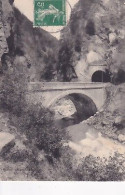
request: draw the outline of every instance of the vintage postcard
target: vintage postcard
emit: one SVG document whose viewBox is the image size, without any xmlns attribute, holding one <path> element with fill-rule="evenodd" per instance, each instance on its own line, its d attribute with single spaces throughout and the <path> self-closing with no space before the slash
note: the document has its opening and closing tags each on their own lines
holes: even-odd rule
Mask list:
<svg viewBox="0 0 125 195">
<path fill-rule="evenodd" d="M 125 2 L 122 0 L 103 0 L 99 1 L 95 0 L 0 0 L 0 181 L 96 181 L 100 182 L 105 181 L 125 181 L 125 103 L 124 99 L 125 95 Z"/>
</svg>

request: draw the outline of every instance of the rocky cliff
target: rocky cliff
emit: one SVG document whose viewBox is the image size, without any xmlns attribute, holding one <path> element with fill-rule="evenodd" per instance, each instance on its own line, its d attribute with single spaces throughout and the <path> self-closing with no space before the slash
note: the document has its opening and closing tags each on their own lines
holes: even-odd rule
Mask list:
<svg viewBox="0 0 125 195">
<path fill-rule="evenodd" d="M 0 1 L 0 35 L 0 52 L 3 70 L 7 70 L 11 65 L 12 68 L 14 63 L 22 63 L 26 68 L 26 73 L 29 81 L 32 81 L 51 80 L 55 77 L 56 69 L 56 62 L 58 47 L 58 41 L 52 36 L 47 32 L 39 28 L 33 28 L 33 24 L 18 10 L 13 6 L 13 1 L 11 0 L 4 0 Z M 4 54 L 2 53 L 8 53 L 6 54 L 2 55 Z"/>
<path fill-rule="evenodd" d="M 2 10 L 2 4 L 0 1 L 0 44 L 1 42 L 0 47 L 0 57 L 2 57 L 3 53 L 7 52 L 8 50 L 7 42 L 5 36 L 4 28 L 2 20 L 2 13 L 3 15 Z"/>
<path fill-rule="evenodd" d="M 0 60 L 2 56 L 5 52 L 8 52 L 8 47 L 5 35 L 4 28 L 2 20 L 3 11 L 2 10 L 2 3 L 0 0 Z M 2 70 L 2 68 L 1 59 L 0 61 L 0 74 Z"/>
<path fill-rule="evenodd" d="M 85 73 L 87 70 L 88 66 L 95 65 L 99 65 L 106 64 L 108 68 L 112 74 L 112 80 L 117 83 L 124 82 L 125 80 L 125 68 L 124 64 L 125 58 L 124 54 L 125 50 L 125 6 L 123 0 L 104 0 L 100 1 L 94 0 L 80 0 L 76 5 L 73 10 L 71 16 L 69 24 L 63 30 L 60 42 L 59 59 L 59 64 L 58 68 L 59 76 L 61 75 L 61 80 L 78 80 L 82 81 L 86 75 Z"/>
</svg>

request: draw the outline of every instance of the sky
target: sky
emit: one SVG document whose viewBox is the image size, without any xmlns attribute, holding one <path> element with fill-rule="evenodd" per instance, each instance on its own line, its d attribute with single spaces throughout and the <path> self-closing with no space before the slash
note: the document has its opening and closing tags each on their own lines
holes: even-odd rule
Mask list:
<svg viewBox="0 0 125 195">
<path fill-rule="evenodd" d="M 35 0 L 15 0 L 14 3 L 17 8 L 25 15 L 27 16 L 27 18 L 33 22 L 33 15 L 34 17 L 33 9 L 34 11 L 33 6 L 33 1 Z M 60 37 L 60 32 L 56 32 L 59 31 L 63 28 L 61 27 L 43 27 L 43 29 L 49 32 L 53 32 L 51 34 L 57 38 L 58 40 Z M 74 5 L 80 0 L 68 0 L 69 3 L 69 4 L 67 3 L 67 9 L 68 17 L 67 15 L 68 20 L 70 18 L 71 10 L 70 6 L 69 5 L 70 4 L 73 9 Z"/>
</svg>

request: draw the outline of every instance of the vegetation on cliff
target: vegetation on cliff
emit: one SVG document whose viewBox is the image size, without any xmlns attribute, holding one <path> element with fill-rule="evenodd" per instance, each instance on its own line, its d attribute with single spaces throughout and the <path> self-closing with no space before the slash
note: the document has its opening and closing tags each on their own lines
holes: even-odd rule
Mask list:
<svg viewBox="0 0 125 195">
<path fill-rule="evenodd" d="M 109 0 L 107 1 L 103 0 L 99 2 L 96 0 L 80 0 L 76 5 L 72 11 L 71 18 L 68 25 L 63 29 L 60 42 L 59 54 L 58 71 L 59 76 L 60 80 L 67 81 L 76 79 L 79 80 L 80 71 L 82 71 L 79 66 L 80 62 L 83 64 L 80 66 L 84 66 L 83 61 L 85 61 L 86 67 L 92 64 L 107 64 L 107 67 L 111 73 L 111 78 L 113 83 L 117 84 L 121 83 L 125 81 L 125 68 L 124 64 L 125 58 L 124 54 L 125 50 L 125 32 L 124 25 L 125 11 L 124 0 Z"/>
<path fill-rule="evenodd" d="M 58 40 L 55 38 L 49 33 L 40 28 L 35 28 L 33 27 L 33 23 L 26 18 L 20 11 L 11 4 L 11 6 L 8 0 L 6 0 L 2 2 L 1 22 L 4 28 L 5 35 L 1 36 L 8 42 L 6 43 L 8 46 L 8 50 L 7 54 L 2 56 L 2 66 L 5 67 L 6 65 L 6 69 L 9 69 L 9 63 L 8 59 L 9 57 L 14 60 L 18 56 L 22 62 L 25 67 L 25 73 L 30 81 L 40 81 L 45 80 L 49 81 L 55 78 L 56 70 L 56 62 L 58 47 Z M 17 59 L 17 63 L 18 65 L 18 61 Z M 12 67 L 13 69 L 13 64 Z"/>
</svg>

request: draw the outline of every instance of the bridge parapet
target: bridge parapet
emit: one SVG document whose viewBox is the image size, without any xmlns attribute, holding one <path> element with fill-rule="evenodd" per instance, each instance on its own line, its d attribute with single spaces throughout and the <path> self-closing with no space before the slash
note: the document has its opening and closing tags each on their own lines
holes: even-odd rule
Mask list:
<svg viewBox="0 0 125 195">
<path fill-rule="evenodd" d="M 90 82 L 92 83 L 76 82 L 30 82 L 28 86 L 28 91 L 37 92 L 37 91 L 58 90 L 68 90 L 75 89 L 73 90 L 78 89 L 99 89 L 104 88 L 109 84 L 105 83 L 99 83 L 95 82 L 97 83 L 92 82 L 94 83 Z"/>
</svg>

